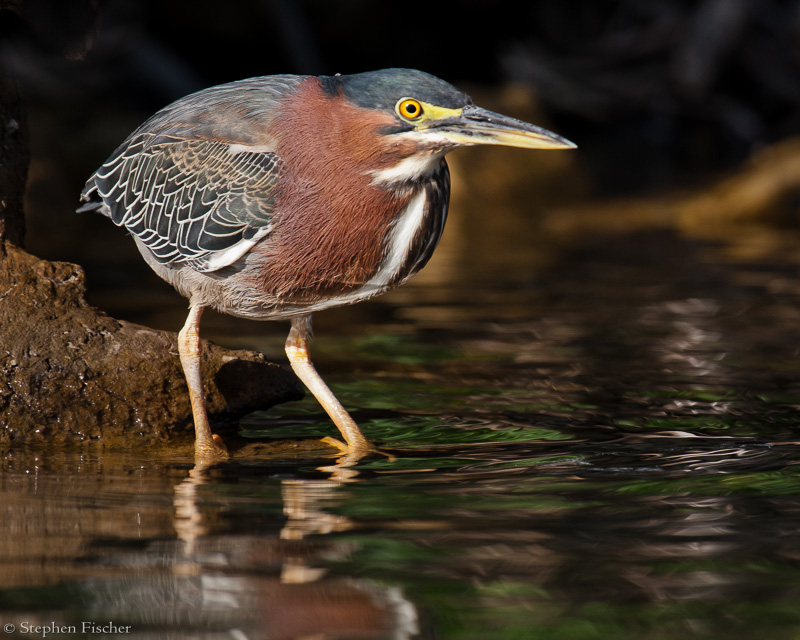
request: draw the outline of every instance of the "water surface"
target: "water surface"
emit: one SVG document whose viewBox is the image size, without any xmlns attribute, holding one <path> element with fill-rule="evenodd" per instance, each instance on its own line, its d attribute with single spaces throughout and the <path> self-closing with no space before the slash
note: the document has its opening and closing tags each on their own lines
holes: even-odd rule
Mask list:
<svg viewBox="0 0 800 640">
<path fill-rule="evenodd" d="M 366 305 L 318 314 L 313 355 L 320 370 L 369 436 L 394 456 L 363 460 L 343 474 L 319 440 L 334 429 L 312 399 L 254 414 L 242 421 L 243 433 L 254 441 L 298 441 L 297 451 L 239 457 L 228 463 L 201 469 L 171 451 L 8 450 L 1 463 L 0 617 L 12 638 L 51 637 L 308 639 L 313 638 L 577 639 L 796 638 L 800 635 L 800 436 L 800 265 L 796 230 L 761 228 L 697 238 L 670 224 L 639 224 L 602 230 L 589 220 L 584 231 L 564 232 L 557 213 L 459 208 L 456 194 L 453 221 L 435 261 L 411 285 Z M 87 263 L 95 302 L 114 313 L 165 328 L 179 328 L 185 303 L 135 270 L 94 269 Z M 203 331 L 225 345 L 254 347 L 280 360 L 286 325 L 241 322 L 211 315 Z"/>
</svg>

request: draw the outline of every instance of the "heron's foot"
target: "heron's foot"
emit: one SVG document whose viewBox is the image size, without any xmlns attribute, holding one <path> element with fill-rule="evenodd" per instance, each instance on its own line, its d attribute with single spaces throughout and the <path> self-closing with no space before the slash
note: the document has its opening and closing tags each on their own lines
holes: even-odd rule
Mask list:
<svg viewBox="0 0 800 640">
<path fill-rule="evenodd" d="M 388 458 L 390 462 L 396 461 L 396 456 L 383 451 L 375 447 L 372 443 L 367 440 L 360 441 L 353 445 L 349 445 L 331 436 L 327 436 L 321 439 L 321 442 L 333 447 L 337 449 L 344 454 L 361 458 L 376 454 L 384 456 Z"/>
<path fill-rule="evenodd" d="M 212 434 L 210 439 L 197 439 L 195 443 L 195 458 L 204 462 L 220 462 L 229 459 L 229 453 L 221 437 L 217 434 Z"/>
</svg>

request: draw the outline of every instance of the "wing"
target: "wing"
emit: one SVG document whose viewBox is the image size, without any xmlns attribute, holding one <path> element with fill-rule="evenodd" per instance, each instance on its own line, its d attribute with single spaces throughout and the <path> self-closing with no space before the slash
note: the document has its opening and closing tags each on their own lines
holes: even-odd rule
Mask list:
<svg viewBox="0 0 800 640">
<path fill-rule="evenodd" d="M 102 166 L 89 181 L 83 195 L 90 203 L 81 209 L 99 209 L 120 226 L 124 226 L 148 248 L 160 263 L 184 262 L 201 271 L 213 271 L 236 261 L 270 231 L 270 219 L 274 203 L 272 193 L 279 176 L 281 162 L 276 154 L 256 148 L 214 140 L 188 140 L 144 133 L 134 137 Z"/>
<path fill-rule="evenodd" d="M 187 264 L 201 271 L 213 271 L 233 263 L 269 233 L 274 205 L 274 189 L 282 170 L 282 161 L 273 151 L 268 132 L 278 104 L 303 78 L 299 76 L 271 76 L 240 81 L 207 89 L 186 97 L 161 110 L 130 136 L 89 180 L 82 194 L 83 205 L 78 211 L 98 210 L 129 230 L 162 263 Z"/>
</svg>

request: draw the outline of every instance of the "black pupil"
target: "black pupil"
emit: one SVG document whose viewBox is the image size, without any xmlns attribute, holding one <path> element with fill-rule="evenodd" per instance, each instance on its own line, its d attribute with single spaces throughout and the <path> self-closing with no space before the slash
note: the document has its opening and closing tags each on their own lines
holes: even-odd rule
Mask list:
<svg viewBox="0 0 800 640">
<path fill-rule="evenodd" d="M 409 115 L 416 115 L 418 108 L 414 103 L 408 103 L 406 106 L 406 110 Z"/>
</svg>

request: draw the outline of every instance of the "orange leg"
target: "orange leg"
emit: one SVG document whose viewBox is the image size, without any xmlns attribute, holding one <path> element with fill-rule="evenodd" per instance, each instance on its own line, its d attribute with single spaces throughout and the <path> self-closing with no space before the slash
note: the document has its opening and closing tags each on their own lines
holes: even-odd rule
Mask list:
<svg viewBox="0 0 800 640">
<path fill-rule="evenodd" d="M 366 438 L 352 418 L 331 391 L 319 375 L 311 362 L 308 347 L 311 331 L 311 314 L 292 319 L 291 329 L 285 347 L 292 368 L 296 374 L 316 398 L 340 431 L 346 443 L 346 445 L 332 438 L 325 439 L 347 453 L 364 455 L 374 450 L 371 444 Z"/>
<path fill-rule="evenodd" d="M 194 421 L 196 437 L 195 444 L 195 458 L 210 459 L 218 459 L 227 457 L 227 451 L 220 437 L 212 434 L 206 410 L 201 371 L 201 344 L 199 334 L 199 325 L 203 307 L 198 305 L 192 305 L 185 324 L 178 335 L 178 347 L 181 362 L 187 382 Z"/>
</svg>

